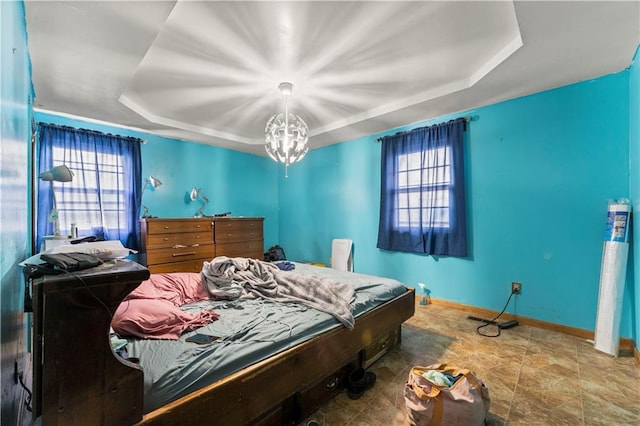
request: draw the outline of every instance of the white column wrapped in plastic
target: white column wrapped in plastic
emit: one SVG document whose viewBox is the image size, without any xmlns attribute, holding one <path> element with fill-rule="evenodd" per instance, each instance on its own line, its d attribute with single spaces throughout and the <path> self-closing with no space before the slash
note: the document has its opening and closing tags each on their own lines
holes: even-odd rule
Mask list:
<svg viewBox="0 0 640 426">
<path fill-rule="evenodd" d="M 595 349 L 613 356 L 618 356 L 621 313 L 626 274 L 629 243 L 629 230 L 631 210 L 631 206 L 628 200 L 609 204 L 602 259 L 597 313 L 594 345 Z"/>
</svg>

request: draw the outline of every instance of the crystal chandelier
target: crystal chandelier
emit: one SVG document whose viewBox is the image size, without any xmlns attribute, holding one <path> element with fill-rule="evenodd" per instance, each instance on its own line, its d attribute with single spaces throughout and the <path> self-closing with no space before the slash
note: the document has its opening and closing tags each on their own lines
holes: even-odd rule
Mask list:
<svg viewBox="0 0 640 426">
<path fill-rule="evenodd" d="M 292 91 L 293 85 L 288 82 L 281 82 L 278 87 L 285 99 L 285 109 L 284 113 L 280 113 L 273 116 L 268 120 L 265 130 L 265 148 L 269 156 L 274 160 L 285 164 L 285 177 L 288 177 L 287 170 L 289 165 L 302 159 L 308 151 L 308 127 L 302 118 L 294 114 L 288 113 L 288 97 Z"/>
</svg>

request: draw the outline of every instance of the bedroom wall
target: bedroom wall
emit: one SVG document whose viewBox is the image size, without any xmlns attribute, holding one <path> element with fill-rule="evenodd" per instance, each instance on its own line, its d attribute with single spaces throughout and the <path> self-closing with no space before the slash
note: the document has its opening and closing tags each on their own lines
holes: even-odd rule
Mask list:
<svg viewBox="0 0 640 426">
<path fill-rule="evenodd" d="M 151 215 L 162 217 L 192 217 L 202 203 L 190 201 L 189 194 L 194 186 L 201 188 L 210 201 L 203 212 L 208 215 L 230 211 L 233 216 L 259 216 L 265 218 L 264 224 L 265 244 L 267 248 L 277 243 L 278 233 L 278 194 L 277 164 L 267 158 L 191 142 L 187 142 L 112 126 L 41 112 L 35 112 L 36 121 L 89 129 L 141 138 L 148 142 L 141 147 L 143 178 L 154 176 L 164 184 L 155 189 L 148 186 L 143 195 L 143 204 L 147 206 Z"/>
<path fill-rule="evenodd" d="M 632 325 L 632 335 L 636 343 L 636 349 L 640 344 L 640 237 L 638 233 L 640 229 L 640 48 L 639 46 L 629 70 L 629 97 L 630 101 L 629 128 L 629 161 L 630 173 L 629 177 L 630 195 L 635 213 L 633 217 L 633 226 L 632 230 L 636 230 L 636 236 L 632 240 L 632 248 L 630 252 L 634 273 L 633 286 L 628 282 L 628 289 L 633 306 Z"/>
<path fill-rule="evenodd" d="M 510 302 L 509 312 L 545 321 L 592 330 L 595 324 L 601 256 L 608 200 L 629 197 L 628 157 L 629 151 L 629 71 L 619 73 L 459 114 L 476 116 L 465 135 L 468 220 L 470 257 L 463 259 L 389 252 L 376 249 L 379 210 L 380 148 L 375 135 L 311 151 L 303 161 L 290 167 L 288 180 L 280 177 L 280 240 L 289 258 L 328 263 L 332 238 L 350 238 L 354 240 L 354 262 L 356 272 L 390 276 L 414 287 L 419 281 L 427 284 L 432 297 L 500 311 L 509 297 L 511 281 L 522 282 L 522 294 Z M 626 293 L 621 331 L 622 336 L 632 337 L 630 296 Z M 453 115 L 410 126 L 424 125 L 449 120 Z"/>
<path fill-rule="evenodd" d="M 22 270 L 17 264 L 29 256 L 28 209 L 28 159 L 30 152 L 31 82 L 30 61 L 28 51 L 24 7 L 22 2 L 1 1 L 0 6 L 1 37 L 0 84 L 0 221 L 0 326 L 1 355 L 0 372 L 1 412 L 0 417 L 2 425 L 17 424 L 19 413 L 21 389 L 14 381 L 14 365 L 17 361 L 21 370 L 25 369 L 26 334 L 26 316 L 23 312 L 23 289 Z"/>
</svg>

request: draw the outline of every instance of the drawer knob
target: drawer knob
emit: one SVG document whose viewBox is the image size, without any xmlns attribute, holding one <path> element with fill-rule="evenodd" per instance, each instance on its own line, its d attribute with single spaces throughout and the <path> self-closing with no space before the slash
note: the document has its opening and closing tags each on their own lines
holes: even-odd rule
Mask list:
<svg viewBox="0 0 640 426">
<path fill-rule="evenodd" d="M 166 236 L 164 239 L 163 237 L 163 241 L 168 241 L 169 240 Z"/>
<path fill-rule="evenodd" d="M 164 229 L 169 229 L 169 227 L 170 226 L 166 225 L 165 224 Z"/>
<path fill-rule="evenodd" d="M 339 381 L 338 377 L 335 377 L 327 383 L 326 387 L 327 391 L 332 391 L 337 388 Z"/>
</svg>

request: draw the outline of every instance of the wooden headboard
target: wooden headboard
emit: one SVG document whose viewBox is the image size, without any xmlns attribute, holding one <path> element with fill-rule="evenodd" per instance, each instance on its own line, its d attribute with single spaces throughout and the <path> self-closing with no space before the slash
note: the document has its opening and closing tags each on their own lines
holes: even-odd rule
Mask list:
<svg viewBox="0 0 640 426">
<path fill-rule="evenodd" d="M 33 282 L 34 323 L 33 374 L 33 416 L 43 415 L 43 425 L 104 424 L 103 413 L 109 413 L 109 424 L 131 424 L 143 417 L 143 373 L 140 367 L 115 355 L 111 349 L 109 331 L 112 314 L 124 298 L 150 275 L 149 270 L 131 260 L 113 260 L 96 267 L 77 272 L 58 275 L 48 275 Z"/>
</svg>

